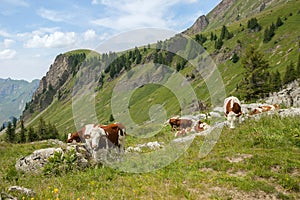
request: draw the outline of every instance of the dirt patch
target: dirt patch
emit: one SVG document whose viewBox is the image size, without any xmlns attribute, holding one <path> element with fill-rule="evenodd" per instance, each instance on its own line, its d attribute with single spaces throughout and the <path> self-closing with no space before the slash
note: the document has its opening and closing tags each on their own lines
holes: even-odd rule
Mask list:
<svg viewBox="0 0 300 200">
<path fill-rule="evenodd" d="M 234 157 L 226 157 L 227 160 L 231 163 L 237 163 L 249 158 L 253 157 L 253 155 L 249 154 L 238 154 Z"/>
</svg>

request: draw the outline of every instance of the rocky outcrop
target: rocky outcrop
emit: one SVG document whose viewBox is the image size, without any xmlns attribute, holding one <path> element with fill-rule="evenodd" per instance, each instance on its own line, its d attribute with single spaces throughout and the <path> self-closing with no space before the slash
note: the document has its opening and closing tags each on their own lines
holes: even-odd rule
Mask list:
<svg viewBox="0 0 300 200">
<path fill-rule="evenodd" d="M 35 151 L 31 154 L 27 156 L 21 158 L 16 162 L 15 166 L 18 171 L 40 173 L 45 165 L 48 163 L 48 159 L 49 159 L 52 155 L 53 157 L 55 152 L 59 152 L 63 154 L 73 149 L 75 151 L 77 159 L 77 165 L 79 168 L 83 168 L 88 166 L 89 164 L 88 160 L 89 160 L 91 156 L 84 146 L 83 144 L 71 144 L 73 145 L 68 145 L 65 149 L 60 147 L 58 148 L 52 148 L 40 149 Z"/>
<path fill-rule="evenodd" d="M 276 104 L 281 105 L 288 107 L 300 107 L 300 89 L 299 82 L 297 81 L 295 81 L 289 84 L 282 90 L 281 91 L 270 94 L 270 96 L 266 99 L 266 103 L 272 104 Z"/>
<path fill-rule="evenodd" d="M 35 92 L 33 96 L 33 100 L 34 100 L 40 95 L 46 91 L 44 90 L 53 89 L 57 89 L 65 82 L 68 77 L 68 74 L 71 74 L 71 66 L 69 65 L 68 56 L 64 55 L 65 54 L 61 54 L 56 57 L 56 58 L 53 64 L 52 63 L 49 70 L 46 75 L 47 76 L 44 76 L 40 82 L 39 86 Z"/>
<path fill-rule="evenodd" d="M 72 96 L 68 94 L 72 93 L 71 92 L 66 85 L 69 83 L 72 78 L 78 71 L 81 65 L 86 57 L 86 53 L 79 51 L 79 53 L 67 53 L 58 55 L 50 66 L 49 70 L 46 74 L 40 81 L 38 86 L 33 95 L 30 103 L 28 103 L 23 113 L 23 117 L 25 121 L 36 111 L 40 112 L 47 108 L 53 101 L 55 97 L 61 100 L 68 97 Z"/>
<path fill-rule="evenodd" d="M 208 26 L 209 22 L 205 15 L 200 16 L 198 19 L 197 19 L 193 25 L 184 32 L 182 33 L 187 34 L 194 34 L 198 33 L 202 31 Z"/>
</svg>

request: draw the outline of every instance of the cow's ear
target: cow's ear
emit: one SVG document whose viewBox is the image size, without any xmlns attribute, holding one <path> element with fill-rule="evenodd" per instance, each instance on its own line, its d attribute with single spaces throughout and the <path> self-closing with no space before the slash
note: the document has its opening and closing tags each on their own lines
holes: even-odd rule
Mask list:
<svg viewBox="0 0 300 200">
<path fill-rule="evenodd" d="M 85 140 L 86 139 L 90 139 L 90 135 L 84 135 Z"/>
</svg>

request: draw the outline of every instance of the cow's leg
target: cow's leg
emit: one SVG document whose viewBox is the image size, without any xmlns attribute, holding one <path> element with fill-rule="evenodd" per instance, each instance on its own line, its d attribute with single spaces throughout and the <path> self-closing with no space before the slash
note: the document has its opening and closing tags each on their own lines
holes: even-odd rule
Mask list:
<svg viewBox="0 0 300 200">
<path fill-rule="evenodd" d="M 228 122 L 229 124 L 229 128 L 235 128 L 234 123 L 234 122 L 236 118 L 234 113 L 230 112 L 227 117 Z"/>
</svg>

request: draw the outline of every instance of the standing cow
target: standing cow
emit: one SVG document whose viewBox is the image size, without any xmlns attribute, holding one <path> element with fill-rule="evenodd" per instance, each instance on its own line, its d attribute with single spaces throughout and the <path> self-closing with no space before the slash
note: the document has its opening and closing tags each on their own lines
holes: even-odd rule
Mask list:
<svg viewBox="0 0 300 200">
<path fill-rule="evenodd" d="M 234 122 L 238 119 L 240 123 L 241 122 L 241 118 L 240 116 L 242 115 L 241 104 L 238 98 L 233 96 L 229 97 L 224 100 L 224 114 L 226 118 L 230 128 L 235 128 Z"/>
<path fill-rule="evenodd" d="M 79 142 L 81 141 L 86 144 L 89 149 L 89 150 L 96 149 L 104 147 L 107 148 L 112 146 L 116 146 L 120 149 L 124 150 L 125 146 L 125 139 L 126 133 L 125 126 L 120 123 L 112 123 L 114 124 L 104 125 L 99 125 L 91 124 L 85 125 L 82 129 L 77 132 L 68 135 L 68 139 L 67 141 L 68 143 L 72 143 L 74 141 Z M 103 143 L 105 144 L 103 147 Z"/>
</svg>

